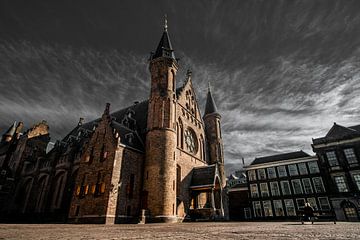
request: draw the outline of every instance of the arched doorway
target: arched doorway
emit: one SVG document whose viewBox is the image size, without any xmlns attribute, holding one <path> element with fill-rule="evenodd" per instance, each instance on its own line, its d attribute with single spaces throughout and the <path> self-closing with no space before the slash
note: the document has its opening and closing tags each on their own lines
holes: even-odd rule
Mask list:
<svg viewBox="0 0 360 240">
<path fill-rule="evenodd" d="M 342 207 L 345 216 L 348 221 L 359 221 L 359 217 L 357 208 L 356 207 L 352 202 L 348 201 L 343 201 L 341 204 L 341 209 Z"/>
</svg>

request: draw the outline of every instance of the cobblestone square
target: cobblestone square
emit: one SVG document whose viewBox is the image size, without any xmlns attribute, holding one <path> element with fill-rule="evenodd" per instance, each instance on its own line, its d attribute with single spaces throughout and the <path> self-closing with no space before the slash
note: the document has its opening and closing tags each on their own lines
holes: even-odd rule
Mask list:
<svg viewBox="0 0 360 240">
<path fill-rule="evenodd" d="M 58 224 L 0 224 L 0 239 L 219 239 L 264 239 L 268 240 L 279 239 L 298 239 L 305 240 L 309 239 L 313 240 L 320 239 L 360 239 L 360 223 L 355 223 L 339 222 L 336 224 L 329 222 L 319 222 L 312 225 L 309 223 L 303 224 L 296 222 L 240 222 L 218 223 L 210 222 L 212 223 L 197 223 L 163 224 L 131 225 L 80 225 Z"/>
</svg>

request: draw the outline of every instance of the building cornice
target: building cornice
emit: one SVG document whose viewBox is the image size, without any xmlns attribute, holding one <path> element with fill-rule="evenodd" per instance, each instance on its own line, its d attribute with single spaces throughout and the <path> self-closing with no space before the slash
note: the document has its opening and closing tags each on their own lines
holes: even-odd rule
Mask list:
<svg viewBox="0 0 360 240">
<path fill-rule="evenodd" d="M 247 170 L 258 169 L 268 167 L 278 166 L 285 165 L 289 165 L 289 164 L 305 162 L 318 161 L 318 158 L 314 156 L 310 157 L 308 157 L 293 159 L 284 160 L 280 161 L 265 163 L 253 165 L 245 166 L 244 169 Z"/>
<path fill-rule="evenodd" d="M 325 147 L 336 146 L 343 144 L 357 142 L 359 141 L 360 143 L 360 137 L 359 137 L 357 138 L 356 138 L 348 140 L 342 140 L 334 142 L 318 144 L 312 144 L 312 147 L 315 149 L 321 148 Z"/>
</svg>

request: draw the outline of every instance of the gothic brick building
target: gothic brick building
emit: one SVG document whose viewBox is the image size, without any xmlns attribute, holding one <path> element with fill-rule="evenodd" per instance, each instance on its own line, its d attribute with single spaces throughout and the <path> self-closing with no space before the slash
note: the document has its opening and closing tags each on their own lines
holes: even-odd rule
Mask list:
<svg viewBox="0 0 360 240">
<path fill-rule="evenodd" d="M 73 222 L 111 223 L 143 221 L 162 222 L 175 222 L 190 218 L 224 218 L 222 191 L 225 184 L 223 145 L 221 134 L 221 119 L 209 88 L 204 115 L 202 117 L 189 70 L 182 87 L 176 88 L 179 65 L 173 50 L 165 22 L 164 31 L 155 52 L 151 55 L 149 69 L 151 74 L 149 99 L 111 113 L 108 103 L 100 119 L 84 123 L 82 118 L 76 127 L 62 140 L 57 142 L 52 150 L 46 155 L 42 146 L 40 154 L 31 155 L 32 162 L 31 171 L 25 167 L 26 157 L 20 157 L 18 171 L 23 174 L 14 173 L 8 166 L 9 161 L 3 161 L 1 167 L 14 179 L 15 183 L 3 201 L 4 206 L 3 215 L 13 216 L 16 209 L 16 219 L 28 217 Z M 11 159 L 15 155 L 21 155 L 18 144 L 19 140 L 11 142 L 14 148 L 5 159 Z"/>
</svg>

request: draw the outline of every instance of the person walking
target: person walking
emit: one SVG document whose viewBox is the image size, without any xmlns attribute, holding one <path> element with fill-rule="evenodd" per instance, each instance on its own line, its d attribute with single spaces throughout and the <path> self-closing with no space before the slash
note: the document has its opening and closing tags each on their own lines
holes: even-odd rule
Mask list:
<svg viewBox="0 0 360 240">
<path fill-rule="evenodd" d="M 307 220 L 312 222 L 313 225 L 314 221 L 314 210 L 311 206 L 310 203 L 306 202 L 305 205 L 304 210 L 304 214 L 302 222 L 302 224 L 304 224 L 304 220 Z"/>
</svg>

